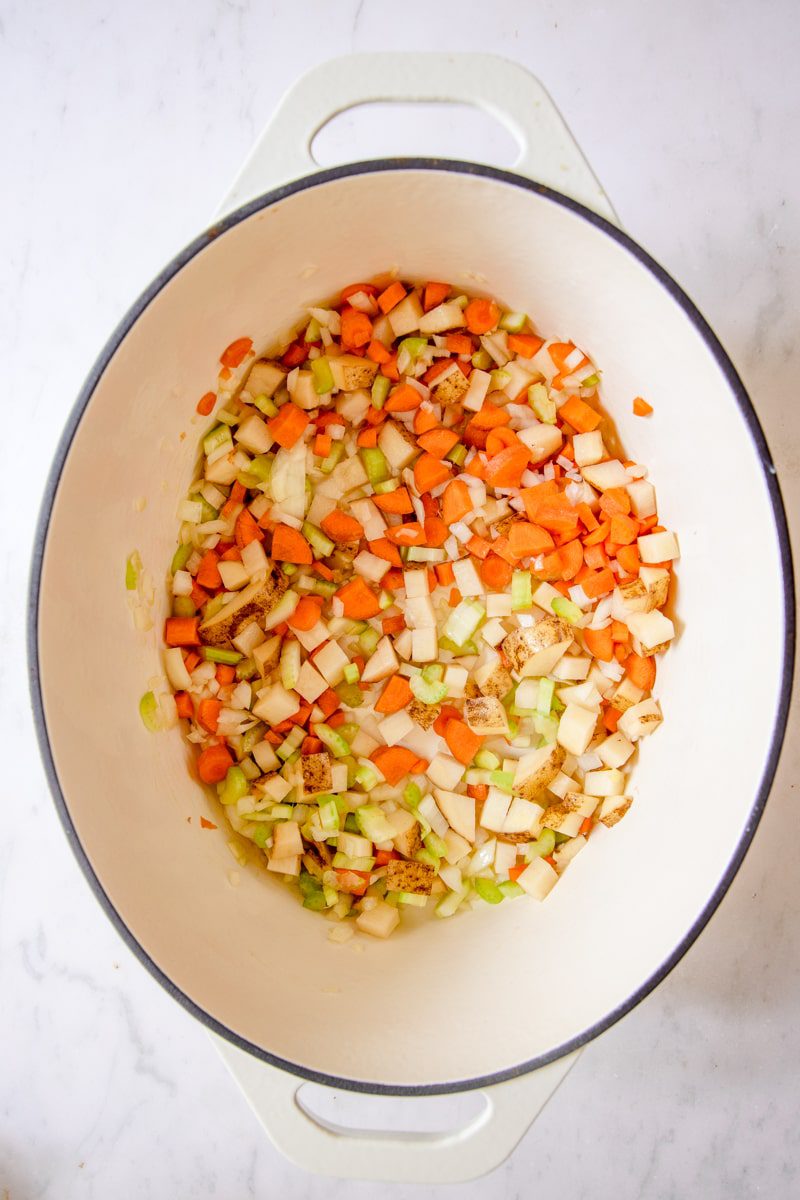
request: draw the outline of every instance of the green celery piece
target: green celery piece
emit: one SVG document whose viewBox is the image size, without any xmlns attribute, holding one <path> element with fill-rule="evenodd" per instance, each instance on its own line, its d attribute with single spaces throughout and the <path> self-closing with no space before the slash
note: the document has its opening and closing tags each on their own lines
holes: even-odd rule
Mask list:
<svg viewBox="0 0 800 1200">
<path fill-rule="evenodd" d="M 550 715 L 553 703 L 555 683 L 552 679 L 542 677 L 539 681 L 537 698 L 536 711 L 538 715 L 546 717 Z"/>
<path fill-rule="evenodd" d="M 203 442 L 204 453 L 208 456 L 223 445 L 227 443 L 233 444 L 230 430 L 225 424 L 218 424 L 204 437 Z"/>
<path fill-rule="evenodd" d="M 261 483 L 267 483 L 270 479 L 274 462 L 274 456 L 270 454 L 261 454 L 252 459 L 249 465 L 249 473 L 255 477 Z"/>
<path fill-rule="evenodd" d="M 156 732 L 160 730 L 161 726 L 158 704 L 153 691 L 148 691 L 141 698 L 139 705 L 139 710 L 142 721 L 146 728 L 151 732 Z"/>
<path fill-rule="evenodd" d="M 264 851 L 266 844 L 270 836 L 271 826 L 260 822 L 253 831 L 252 835 L 252 839 L 257 846 Z"/>
<path fill-rule="evenodd" d="M 194 547 L 189 543 L 184 543 L 179 545 L 174 554 L 171 564 L 170 570 L 173 575 L 184 568 L 186 563 L 191 555 Z"/>
<path fill-rule="evenodd" d="M 137 586 L 139 574 L 142 566 L 141 559 L 137 550 L 130 554 L 126 560 L 125 581 L 125 586 L 127 590 L 135 590 Z"/>
<path fill-rule="evenodd" d="M 489 879 L 481 877 L 477 877 L 472 882 L 475 890 L 479 897 L 489 904 L 497 904 L 501 902 L 504 897 L 502 892 L 496 883 Z"/>
<path fill-rule="evenodd" d="M 278 407 L 272 399 L 263 394 L 254 398 L 253 403 L 256 408 L 266 416 L 272 417 L 276 415 L 278 411 Z"/>
<path fill-rule="evenodd" d="M 524 327 L 527 320 L 527 314 L 520 312 L 506 312 L 501 317 L 499 323 L 499 327 L 511 333 L 520 333 Z"/>
<path fill-rule="evenodd" d="M 321 471 L 325 474 L 331 474 L 345 454 L 345 445 L 343 441 L 333 442 L 330 454 L 324 459 L 320 465 Z"/>
<path fill-rule="evenodd" d="M 494 771 L 499 769 L 501 764 L 500 758 L 492 752 L 481 748 L 477 753 L 475 757 L 475 764 L 477 768 L 485 770 Z"/>
<path fill-rule="evenodd" d="M 391 385 L 391 381 L 388 377 L 378 373 L 373 382 L 371 392 L 371 402 L 373 407 L 379 410 L 383 408 L 389 393 Z"/>
<path fill-rule="evenodd" d="M 390 477 L 388 464 L 380 448 L 376 447 L 360 447 L 359 452 L 363 466 L 369 481 L 373 486 L 377 483 L 382 483 Z"/>
<path fill-rule="evenodd" d="M 538 857 L 546 857 L 552 854 L 554 848 L 556 843 L 556 834 L 550 828 L 543 828 L 536 841 L 529 843 L 525 855 L 525 861 L 529 863 Z"/>
<path fill-rule="evenodd" d="M 333 391 L 335 384 L 329 361 L 325 356 L 321 356 L 311 361 L 311 369 L 313 377 L 314 388 L 316 395 L 326 395 Z"/>
<path fill-rule="evenodd" d="M 424 704 L 431 705 L 439 704 L 446 696 L 449 689 L 444 682 L 436 681 L 427 681 L 422 673 L 417 673 L 410 678 L 409 682 L 412 693 L 417 700 Z"/>
<path fill-rule="evenodd" d="M 526 893 L 521 885 L 515 880 L 508 879 L 500 882 L 498 886 L 504 897 L 509 898 L 514 898 L 522 896 Z"/>
<path fill-rule="evenodd" d="M 301 532 L 313 549 L 317 558 L 324 558 L 332 554 L 335 548 L 335 543 L 323 533 L 321 529 L 307 521 L 305 521 L 302 526 Z"/>
<path fill-rule="evenodd" d="M 357 684 L 345 683 L 336 686 L 336 691 L 342 703 L 349 708 L 358 708 L 363 705 L 365 697 L 360 687 Z"/>
<path fill-rule="evenodd" d="M 248 781 L 241 767 L 234 765 L 229 768 L 220 790 L 220 800 L 223 805 L 231 805 L 236 803 L 248 793 Z"/>
<path fill-rule="evenodd" d="M 243 657 L 241 653 L 212 646 L 203 646 L 201 649 L 201 655 L 205 661 L 226 665 L 235 665 L 239 663 Z"/>
<path fill-rule="evenodd" d="M 320 723 L 315 726 L 315 734 L 336 758 L 344 757 L 350 754 L 350 745 L 340 734 L 325 723 Z"/>
<path fill-rule="evenodd" d="M 321 338 L 321 330 L 319 322 L 316 318 L 311 318 L 304 334 L 304 342 L 312 344 L 320 342 Z"/>
<path fill-rule="evenodd" d="M 196 607 L 190 596 L 175 596 L 172 602 L 172 615 L 178 617 L 190 617 L 196 615 Z"/>
<path fill-rule="evenodd" d="M 563 596 L 559 596 L 554 598 L 551 602 L 551 606 L 554 613 L 569 624 L 574 626 L 580 622 L 583 618 L 583 612 L 574 602 Z"/>
<path fill-rule="evenodd" d="M 514 773 L 505 771 L 493 770 L 490 774 L 490 783 L 499 789 L 509 794 L 512 792 L 514 780 Z"/>
<path fill-rule="evenodd" d="M 493 361 L 490 355 L 485 349 L 482 348 L 472 355 L 471 361 L 474 368 L 486 371 L 490 369 Z"/>
</svg>

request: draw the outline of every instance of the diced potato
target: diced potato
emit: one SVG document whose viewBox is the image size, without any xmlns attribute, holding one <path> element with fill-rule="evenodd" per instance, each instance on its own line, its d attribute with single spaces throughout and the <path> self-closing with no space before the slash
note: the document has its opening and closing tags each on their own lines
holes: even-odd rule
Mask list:
<svg viewBox="0 0 800 1200">
<path fill-rule="evenodd" d="M 320 620 L 309 630 L 304 630 L 294 629 L 293 633 L 305 651 L 310 654 L 330 638 L 330 632 L 326 623 Z"/>
<path fill-rule="evenodd" d="M 279 658 L 282 640 L 280 635 L 274 635 L 258 645 L 251 652 L 260 674 L 263 679 L 273 669 Z"/>
<path fill-rule="evenodd" d="M 539 608 L 543 609 L 549 616 L 553 613 L 552 604 L 552 600 L 562 598 L 560 593 L 549 583 L 542 581 L 534 590 L 532 594 L 533 603 Z"/>
<path fill-rule="evenodd" d="M 590 657 L 585 656 L 565 654 L 555 665 L 550 673 L 557 681 L 581 681 L 586 679 L 589 673 L 592 661 Z"/>
<path fill-rule="evenodd" d="M 472 848 L 471 844 L 453 829 L 449 828 L 444 835 L 443 839 L 447 847 L 447 851 L 445 856 L 448 863 L 453 864 L 458 862 L 471 852 Z"/>
<path fill-rule="evenodd" d="M 330 792 L 332 783 L 332 764 L 331 759 L 327 752 L 315 753 L 317 754 L 303 755 L 299 760 L 303 796 L 306 798 Z"/>
<path fill-rule="evenodd" d="M 650 612 L 630 614 L 627 619 L 627 624 L 634 639 L 634 648 L 640 655 L 649 656 L 664 650 L 675 635 L 675 629 L 672 621 L 656 608 Z"/>
<path fill-rule="evenodd" d="M 455 585 L 461 593 L 462 597 L 471 597 L 484 596 L 484 586 L 471 560 L 467 558 L 452 563 L 455 580 Z"/>
<path fill-rule="evenodd" d="M 287 578 L 277 568 L 273 568 L 264 580 L 247 584 L 235 599 L 231 600 L 214 616 L 200 625 L 200 634 L 204 643 L 217 646 L 225 646 L 255 620 L 262 621 L 277 605 L 287 588 Z"/>
<path fill-rule="evenodd" d="M 435 662 L 438 655 L 437 629 L 433 628 L 416 629 L 411 631 L 411 638 L 412 642 L 411 655 L 412 661 L 419 663 Z"/>
<path fill-rule="evenodd" d="M 536 858 L 529 865 L 518 877 L 517 881 L 524 890 L 535 899 L 543 901 L 558 880 L 558 874 L 549 863 L 545 862 L 543 858 Z"/>
<path fill-rule="evenodd" d="M 445 668 L 444 681 L 448 690 L 448 696 L 454 698 L 460 698 L 464 695 L 468 677 L 468 673 L 466 668 L 456 665 L 450 665 Z"/>
<path fill-rule="evenodd" d="M 364 529 L 364 535 L 367 541 L 375 540 L 384 536 L 387 525 L 382 514 L 372 501 L 367 497 L 350 501 L 350 510 L 353 516 L 360 522 Z M 313 518 L 309 509 L 308 521 L 318 525 L 331 510 L 330 508 L 321 513 L 319 520 Z M 336 506 L 334 501 L 330 507 Z"/>
<path fill-rule="evenodd" d="M 408 597 L 404 609 L 404 615 L 407 627 L 413 631 L 435 629 L 437 624 L 433 603 L 428 593 L 415 597 Z"/>
<path fill-rule="evenodd" d="M 518 432 L 518 437 L 530 450 L 531 463 L 535 465 L 547 459 L 559 451 L 563 442 L 563 436 L 560 431 L 555 425 L 538 423 L 532 423 Z"/>
<path fill-rule="evenodd" d="M 373 844 L 369 839 L 362 836 L 342 831 L 338 834 L 337 841 L 337 850 L 346 855 L 354 858 L 371 856 L 373 851 Z"/>
<path fill-rule="evenodd" d="M 510 842 L 504 841 L 498 838 L 495 846 L 494 865 L 494 869 L 497 874 L 505 877 L 516 863 L 517 853 L 516 845 Z"/>
<path fill-rule="evenodd" d="M 412 569 L 405 569 L 403 573 L 403 577 L 407 600 L 428 597 L 430 593 L 427 570 L 423 569 L 416 570 Z"/>
<path fill-rule="evenodd" d="M 676 559 L 680 557 L 680 552 L 677 539 L 674 533 L 666 530 L 658 533 L 645 534 L 637 539 L 637 543 L 642 563 L 646 564 L 659 563 Z"/>
<path fill-rule="evenodd" d="M 360 389 L 370 388 L 378 368 L 378 364 L 369 359 L 348 354 L 344 354 L 337 357 L 329 358 L 329 362 L 335 385 L 339 389 L 346 392 L 350 392 Z"/>
<path fill-rule="evenodd" d="M 629 760 L 635 749 L 634 744 L 618 731 L 609 736 L 596 748 L 596 752 L 606 767 L 619 768 Z"/>
<path fill-rule="evenodd" d="M 378 445 L 394 473 L 398 474 L 412 463 L 422 453 L 413 435 L 401 424 L 395 420 L 389 419 L 382 424 L 378 439 Z"/>
<path fill-rule="evenodd" d="M 273 852 L 270 856 L 267 862 L 267 870 L 286 875 L 299 876 L 301 864 L 301 855 L 279 858 Z"/>
<path fill-rule="evenodd" d="M 570 792 L 575 792 L 579 790 L 578 782 L 563 771 L 559 771 L 555 778 L 548 785 L 548 790 L 561 799 L 563 799 Z"/>
<path fill-rule="evenodd" d="M 299 695 L 293 691 L 287 691 L 279 682 L 259 691 L 257 695 L 257 703 L 253 706 L 252 711 L 255 716 L 270 726 L 274 726 L 294 715 L 300 707 Z"/>
<path fill-rule="evenodd" d="M 381 720 L 378 724 L 379 730 L 387 745 L 394 746 L 412 731 L 414 727 L 414 723 L 407 711 L 401 710 Z"/>
<path fill-rule="evenodd" d="M 221 561 L 218 565 L 219 573 L 226 591 L 233 591 L 241 589 L 250 583 L 250 575 L 241 562 L 233 561 Z"/>
<path fill-rule="evenodd" d="M 499 699 L 489 696 L 484 696 L 480 698 L 465 700 L 463 713 L 465 722 L 474 733 L 483 736 L 507 736 L 509 731 L 507 715 L 505 710 Z"/>
<path fill-rule="evenodd" d="M 500 620 L 496 618 L 488 621 L 480 628 L 480 635 L 483 641 L 489 646 L 495 647 L 501 643 L 508 633 Z"/>
<path fill-rule="evenodd" d="M 546 616 L 533 627 L 517 629 L 506 637 L 503 643 L 503 650 L 513 670 L 525 677 L 542 676 L 550 673 L 572 642 L 573 636 L 570 627 L 557 616 Z"/>
<path fill-rule="evenodd" d="M 495 697 L 500 701 L 513 687 L 512 677 L 499 660 L 483 664 L 474 673 L 474 679 L 483 695 L 489 697 Z"/>
<path fill-rule="evenodd" d="M 367 661 L 361 676 L 363 683 L 368 684 L 378 682 L 399 670 L 399 662 L 392 642 L 388 636 L 384 636 L 378 643 L 373 653 Z"/>
<path fill-rule="evenodd" d="M 445 754 L 438 754 L 430 761 L 427 773 L 427 777 L 434 785 L 447 790 L 452 790 L 461 780 L 465 771 L 464 766 L 455 759 Z"/>
<path fill-rule="evenodd" d="M 244 383 L 241 393 L 242 397 L 249 397 L 253 399 L 262 395 L 271 398 L 278 389 L 285 382 L 288 372 L 284 366 L 278 362 L 265 359 L 259 359 L 254 362 Z"/>
<path fill-rule="evenodd" d="M 251 580 L 257 577 L 265 577 L 270 567 L 263 545 L 260 541 L 254 539 L 241 550 L 241 562 Z"/>
<path fill-rule="evenodd" d="M 601 462 L 606 455 L 606 451 L 602 436 L 599 430 L 586 433 L 576 434 L 573 439 L 573 451 L 576 464 L 580 467 L 591 466 Z"/>
<path fill-rule="evenodd" d="M 278 859 L 293 857 L 303 853 L 303 845 L 298 822 L 291 820 L 276 822 L 273 832 L 273 856 Z"/>
<path fill-rule="evenodd" d="M 411 292 L 387 314 L 388 320 L 395 338 L 404 337 L 416 332 L 420 329 L 420 322 L 425 315 L 417 293 Z"/>
<path fill-rule="evenodd" d="M 390 567 L 389 562 L 363 549 L 353 560 L 353 571 L 370 582 L 379 583 Z"/>
<path fill-rule="evenodd" d="M 376 937 L 386 938 L 390 935 L 400 922 L 400 913 L 396 907 L 388 904 L 380 899 L 377 904 L 368 910 L 359 914 L 355 920 L 355 924 L 361 931 Z"/>
<path fill-rule="evenodd" d="M 418 327 L 421 333 L 430 334 L 441 333 L 450 330 L 462 328 L 465 324 L 464 310 L 457 304 L 450 302 L 445 302 L 424 313 L 419 319 Z"/>
<path fill-rule="evenodd" d="M 525 755 L 518 760 L 513 785 L 513 792 L 532 802 L 541 797 L 548 786 L 558 774 L 565 758 L 565 754 L 563 748 L 555 744 L 543 746 Z"/>
<path fill-rule="evenodd" d="M 631 503 L 632 512 L 637 518 L 642 519 L 655 515 L 657 511 L 656 496 L 655 489 L 651 483 L 643 479 L 639 479 L 628 484 L 626 489 Z"/>
<path fill-rule="evenodd" d="M 597 815 L 597 820 L 609 828 L 619 822 L 631 807 L 633 797 L 621 795 L 609 797 L 604 800 Z"/>
<path fill-rule="evenodd" d="M 510 616 L 512 612 L 512 599 L 510 593 L 491 593 L 486 596 L 485 604 L 488 618 L 501 618 Z"/>
<path fill-rule="evenodd" d="M 438 808 L 450 827 L 470 842 L 474 842 L 476 824 L 475 801 L 467 795 L 450 791 L 436 787 L 434 791 L 434 797 Z"/>
<path fill-rule="evenodd" d="M 307 703 L 313 704 L 327 688 L 327 683 L 309 660 L 305 660 L 301 667 L 295 690 Z"/>
<path fill-rule="evenodd" d="M 407 662 L 411 660 L 412 652 L 412 634 L 410 630 L 406 629 L 394 637 L 394 648 L 398 656 Z"/>
<path fill-rule="evenodd" d="M 560 718 L 557 736 L 558 742 L 567 752 L 579 756 L 585 753 L 592 739 L 597 721 L 596 713 L 571 702 L 566 707 Z"/>
<path fill-rule="evenodd" d="M 601 492 L 619 487 L 626 488 L 631 479 L 622 463 L 617 458 L 608 461 L 582 467 L 581 472 L 585 480 Z"/>
<path fill-rule="evenodd" d="M 587 681 L 574 686 L 558 688 L 557 693 L 558 697 L 564 704 L 576 704 L 597 714 L 601 708 L 602 697 L 593 684 Z"/>
<path fill-rule="evenodd" d="M 618 730 L 633 743 L 641 738 L 650 735 L 660 724 L 663 719 L 659 704 L 655 699 L 649 698 L 627 709 L 618 720 Z"/>
<path fill-rule="evenodd" d="M 235 435 L 236 441 L 246 449 L 255 454 L 266 453 L 271 447 L 274 440 L 266 424 L 258 414 L 252 413 L 243 420 L 236 430 Z"/>
<path fill-rule="evenodd" d="M 432 398 L 436 403 L 446 406 L 461 401 L 469 389 L 469 381 L 458 366 L 454 371 L 443 373 L 432 387 Z"/>
<path fill-rule="evenodd" d="M 630 679 L 626 677 L 619 684 L 612 698 L 612 706 L 622 713 L 633 706 L 637 704 L 643 699 L 645 694 L 642 689 L 638 688 Z"/>
<path fill-rule="evenodd" d="M 336 641 L 331 640 L 315 655 L 314 666 L 322 675 L 330 687 L 335 687 L 344 680 L 344 669 L 349 663 L 348 657 L 342 650 Z"/>
<path fill-rule="evenodd" d="M 554 849 L 553 857 L 556 863 L 559 874 L 562 873 L 568 864 L 587 844 L 587 840 L 585 837 L 578 835 L 561 844 Z"/>
<path fill-rule="evenodd" d="M 648 611 L 655 608 L 660 608 L 666 603 L 668 596 L 671 576 L 669 570 L 665 568 L 650 566 L 641 566 L 639 572 L 639 579 L 644 585 L 647 591 L 648 601 Z"/>
<path fill-rule="evenodd" d="M 598 797 L 621 795 L 624 789 L 625 777 L 622 772 L 614 768 L 587 771 L 584 777 L 583 790 L 588 795 Z"/>
<path fill-rule="evenodd" d="M 418 862 L 410 862 L 393 859 L 387 865 L 386 881 L 388 890 L 421 895 L 430 895 L 433 883 L 436 877 L 436 873 L 432 866 Z"/>
<path fill-rule="evenodd" d="M 520 796 L 514 796 L 503 823 L 502 834 L 514 834 L 525 833 L 533 837 L 537 836 L 540 829 L 544 808 L 539 804 L 526 799 Z"/>
<path fill-rule="evenodd" d="M 488 393 L 491 382 L 491 373 L 475 368 L 470 374 L 468 388 L 462 399 L 462 406 L 469 411 L 476 412 L 480 410 Z"/>
<path fill-rule="evenodd" d="M 441 712 L 441 706 L 436 704 L 427 704 L 421 701 L 415 699 L 410 702 L 406 711 L 414 724 L 425 730 L 429 729 L 435 722 L 438 718 Z"/>
</svg>

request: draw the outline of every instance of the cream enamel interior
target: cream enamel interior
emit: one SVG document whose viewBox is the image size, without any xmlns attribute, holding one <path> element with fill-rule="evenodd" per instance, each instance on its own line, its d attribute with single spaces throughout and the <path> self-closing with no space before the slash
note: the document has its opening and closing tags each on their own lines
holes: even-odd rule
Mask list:
<svg viewBox="0 0 800 1200">
<path fill-rule="evenodd" d="M 226 1028 L 272 1055 L 314 1071 L 374 1084 L 437 1085 L 501 1072 L 554 1050 L 603 1019 L 656 972 L 702 912 L 742 837 L 763 774 L 776 714 L 783 644 L 783 602 L 778 544 L 768 493 L 752 440 L 731 389 L 703 340 L 676 301 L 625 248 L 559 203 L 497 179 L 433 170 L 367 172 L 312 186 L 254 214 L 211 242 L 170 280 L 133 325 L 98 382 L 70 447 L 53 507 L 43 562 L 39 625 L 41 680 L 47 728 L 60 787 L 82 846 L 114 908 L 152 960 L 192 1001 Z M 326 942 L 328 926 L 264 871 L 252 865 L 231 886 L 232 857 L 216 803 L 189 774 L 191 757 L 178 731 L 154 737 L 143 730 L 136 705 L 149 677 L 159 671 L 158 627 L 167 607 L 162 582 L 176 536 L 176 505 L 191 477 L 202 420 L 193 415 L 196 399 L 213 385 L 218 352 L 245 332 L 264 346 L 311 302 L 394 264 L 412 276 L 447 278 L 494 294 L 531 313 L 542 331 L 574 338 L 602 367 L 606 397 L 628 453 L 649 466 L 663 522 L 678 531 L 682 548 L 675 610 L 681 638 L 660 666 L 657 690 L 667 719 L 634 766 L 634 808 L 614 831 L 599 831 L 543 906 L 524 899 L 447 921 L 411 921 L 386 944 L 364 939 L 340 948 Z M 125 555 L 136 547 L 159 584 L 157 629 L 146 635 L 133 632 L 123 585 Z M 631 416 L 632 396 L 644 393 L 656 409 L 649 421 Z M 219 833 L 200 832 L 200 813 L 220 822 Z M 730 574 L 746 546 L 747 572 Z"/>
</svg>

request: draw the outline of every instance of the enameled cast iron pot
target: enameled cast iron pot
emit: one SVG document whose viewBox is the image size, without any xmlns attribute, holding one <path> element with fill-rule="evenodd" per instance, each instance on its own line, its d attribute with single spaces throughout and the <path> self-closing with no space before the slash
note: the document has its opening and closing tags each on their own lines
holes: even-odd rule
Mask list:
<svg viewBox="0 0 800 1200">
<path fill-rule="evenodd" d="M 570 1064 L 572 1054 L 640 1001 L 681 957 L 713 913 L 743 858 L 767 798 L 784 732 L 791 676 L 794 610 L 787 531 L 773 465 L 752 405 L 719 341 L 679 286 L 614 223 L 614 213 L 541 87 L 520 68 L 492 58 L 388 55 L 351 58 L 316 69 L 290 93 L 236 185 L 225 216 L 171 261 L 131 309 L 102 351 L 71 414 L 49 481 L 38 530 L 30 600 L 30 662 L 41 749 L 60 816 L 81 865 L 106 912 L 140 960 L 185 1008 L 255 1059 L 231 1051 L 277 1141 L 288 1154 L 318 1169 L 380 1177 L 459 1179 L 486 1169 L 505 1155 Z M 645 744 L 633 774 L 634 805 L 621 825 L 596 837 L 543 905 L 525 900 L 446 921 L 424 921 L 358 953 L 326 942 L 327 926 L 256 865 L 232 887 L 226 833 L 199 832 L 199 814 L 220 821 L 216 801 L 192 778 L 192 757 L 177 730 L 156 737 L 143 730 L 136 702 L 159 665 L 159 631 L 169 600 L 159 587 L 153 633 L 134 634 L 122 584 L 124 557 L 135 547 L 158 580 L 173 552 L 177 504 L 192 476 L 202 419 L 194 415 L 195 400 L 213 384 L 220 348 L 244 333 L 264 347 L 313 301 L 395 264 L 412 277 L 458 280 L 532 313 L 540 329 L 576 340 L 598 363 L 623 443 L 651 471 L 663 520 L 680 535 L 674 611 L 680 637 L 658 670 L 665 724 Z M 368 99 L 456 99 L 479 104 L 504 120 L 524 146 L 517 174 L 464 162 L 419 160 L 364 162 L 313 174 L 308 139 L 332 113 Z M 346 1139 L 309 1121 L 293 1101 L 298 1076 L 365 1092 L 421 1094 L 490 1087 L 491 1106 L 465 1131 L 446 1138 Z M 647 422 L 631 416 L 631 398 L 642 393 L 656 409 Z"/>
</svg>

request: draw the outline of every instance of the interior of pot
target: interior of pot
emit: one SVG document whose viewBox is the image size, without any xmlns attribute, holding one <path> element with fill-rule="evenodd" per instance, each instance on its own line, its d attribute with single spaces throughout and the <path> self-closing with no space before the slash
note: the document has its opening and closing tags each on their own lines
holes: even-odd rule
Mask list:
<svg viewBox="0 0 800 1200">
<path fill-rule="evenodd" d="M 110 902 L 154 964 L 201 1010 L 257 1048 L 312 1071 L 373 1084 L 438 1085 L 494 1074 L 543 1055 L 579 1036 L 627 1001 L 670 956 L 708 904 L 747 828 L 766 763 L 777 709 L 784 633 L 780 558 L 770 499 L 751 435 L 725 376 L 686 312 L 629 249 L 556 201 L 495 178 L 425 169 L 363 173 L 311 186 L 251 215 L 210 241 L 164 284 L 117 347 L 94 389 L 66 457 L 51 513 L 41 576 L 39 639 L 43 704 L 56 775 L 80 843 Z M 159 672 L 160 626 L 168 606 L 164 580 L 177 532 L 176 507 L 193 475 L 197 436 L 208 423 L 194 414 L 197 398 L 215 384 L 218 353 L 243 333 L 263 347 L 300 316 L 305 305 L 394 265 L 411 276 L 445 279 L 494 294 L 531 314 L 541 332 L 573 338 L 602 368 L 605 395 L 628 453 L 649 467 L 664 524 L 678 531 L 682 549 L 674 607 L 680 638 L 660 666 L 657 687 L 666 722 L 643 746 L 633 773 L 634 807 L 614 830 L 599 829 L 544 904 L 524 899 L 445 920 L 410 919 L 386 944 L 358 937 L 343 947 L 327 942 L 328 923 L 301 907 L 294 893 L 255 864 L 239 869 L 216 800 L 196 783 L 179 730 L 154 736 L 144 730 L 136 707 L 150 677 Z M 124 590 L 125 556 L 136 547 L 157 582 L 156 629 L 146 634 L 134 632 Z M 633 396 L 645 395 L 656 411 L 648 421 L 631 416 Z M 217 832 L 200 830 L 201 813 L 221 826 Z"/>
</svg>

